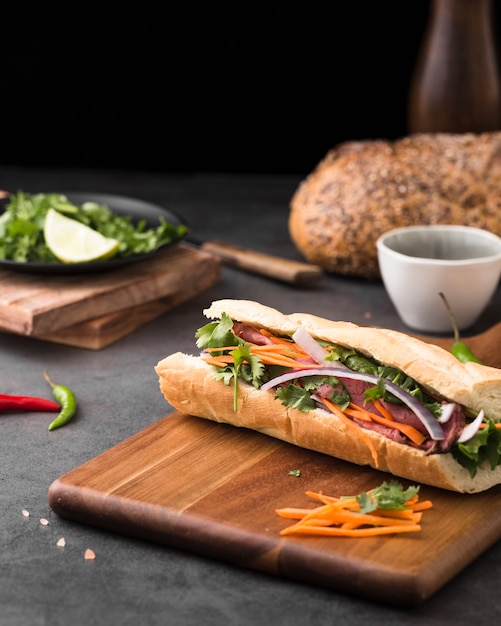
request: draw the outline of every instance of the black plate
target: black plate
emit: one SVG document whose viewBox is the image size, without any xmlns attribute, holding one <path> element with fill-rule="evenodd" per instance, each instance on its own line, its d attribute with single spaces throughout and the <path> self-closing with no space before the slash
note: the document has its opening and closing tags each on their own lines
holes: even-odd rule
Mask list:
<svg viewBox="0 0 501 626">
<path fill-rule="evenodd" d="M 130 216 L 134 222 L 145 220 L 149 227 L 156 227 L 161 216 L 170 223 L 177 226 L 187 225 L 174 211 L 138 199 L 102 193 L 70 192 L 59 192 L 67 197 L 69 201 L 79 206 L 88 201 L 105 205 L 115 214 Z M 0 259 L 0 268 L 27 273 L 52 274 L 76 274 L 107 271 L 115 269 L 153 257 L 182 241 L 184 235 L 163 246 L 154 251 L 123 258 L 116 258 L 105 261 L 66 264 L 60 263 L 19 262 Z M 9 201 L 8 197 L 0 201 L 0 215 Z"/>
</svg>

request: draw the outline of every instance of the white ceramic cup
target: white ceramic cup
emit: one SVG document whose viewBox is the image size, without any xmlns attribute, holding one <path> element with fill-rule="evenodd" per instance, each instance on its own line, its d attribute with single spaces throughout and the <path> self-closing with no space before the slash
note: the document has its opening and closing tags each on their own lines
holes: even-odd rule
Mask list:
<svg viewBox="0 0 501 626">
<path fill-rule="evenodd" d="M 396 228 L 383 234 L 376 242 L 380 271 L 385 288 L 402 321 L 412 329 L 435 333 L 451 333 L 453 328 L 450 316 L 439 294 L 444 294 L 453 312 L 459 330 L 467 329 L 475 323 L 490 301 L 499 282 L 501 271 L 501 238 L 491 232 L 478 228 L 456 225 L 424 225 Z"/>
</svg>

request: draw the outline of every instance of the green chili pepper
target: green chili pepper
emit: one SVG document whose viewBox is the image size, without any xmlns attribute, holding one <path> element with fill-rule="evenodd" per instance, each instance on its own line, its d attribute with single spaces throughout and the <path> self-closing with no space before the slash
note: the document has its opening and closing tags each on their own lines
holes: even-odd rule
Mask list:
<svg viewBox="0 0 501 626">
<path fill-rule="evenodd" d="M 451 353 L 460 361 L 464 363 L 469 362 L 475 362 L 483 365 L 484 363 L 475 356 L 467 345 L 460 341 L 455 341 L 451 348 Z"/>
<path fill-rule="evenodd" d="M 450 317 L 454 333 L 454 342 L 451 347 L 450 351 L 461 363 L 473 362 L 484 365 L 484 363 L 477 358 L 466 344 L 460 340 L 459 332 L 454 314 L 444 294 L 440 292 L 439 294 L 443 301 Z"/>
<path fill-rule="evenodd" d="M 61 409 L 58 415 L 49 425 L 48 430 L 51 431 L 66 424 L 72 419 L 76 412 L 77 408 L 76 398 L 73 392 L 66 386 L 54 383 L 49 376 L 46 369 L 44 372 L 44 377 L 52 389 L 53 396 L 57 402 L 61 405 Z"/>
</svg>

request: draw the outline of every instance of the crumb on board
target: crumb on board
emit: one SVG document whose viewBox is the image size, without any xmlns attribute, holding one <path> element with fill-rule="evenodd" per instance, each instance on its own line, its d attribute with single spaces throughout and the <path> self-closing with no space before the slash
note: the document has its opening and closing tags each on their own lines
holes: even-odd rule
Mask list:
<svg viewBox="0 0 501 626">
<path fill-rule="evenodd" d="M 85 550 L 84 556 L 85 560 L 94 560 L 96 557 L 94 551 L 88 548 L 88 549 Z"/>
<path fill-rule="evenodd" d="M 56 545 L 59 547 L 65 547 L 66 543 L 66 541 L 64 537 L 60 537 L 56 543 Z"/>
<path fill-rule="evenodd" d="M 48 526 L 49 525 L 49 521 L 45 518 L 41 518 L 40 520 L 40 524 L 44 526 Z"/>
<path fill-rule="evenodd" d="M 22 515 L 25 517 L 29 517 L 30 515 L 29 511 L 25 509 L 22 510 Z"/>
</svg>

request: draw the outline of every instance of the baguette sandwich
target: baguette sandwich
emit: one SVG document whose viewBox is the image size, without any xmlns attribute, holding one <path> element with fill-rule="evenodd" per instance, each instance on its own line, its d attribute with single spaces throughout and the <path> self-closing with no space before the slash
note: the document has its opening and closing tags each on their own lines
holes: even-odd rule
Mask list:
<svg viewBox="0 0 501 626">
<path fill-rule="evenodd" d="M 501 370 L 472 362 L 462 363 L 446 350 L 397 331 L 328 320 L 310 314 L 296 313 L 288 315 L 253 301 L 225 299 L 214 302 L 203 312 L 210 321 L 195 332 L 198 355 L 175 353 L 159 361 L 155 368 L 163 397 L 177 410 L 206 419 L 252 429 L 287 442 L 360 465 L 367 465 L 393 475 L 440 488 L 463 493 L 481 492 L 501 483 Z"/>
</svg>

